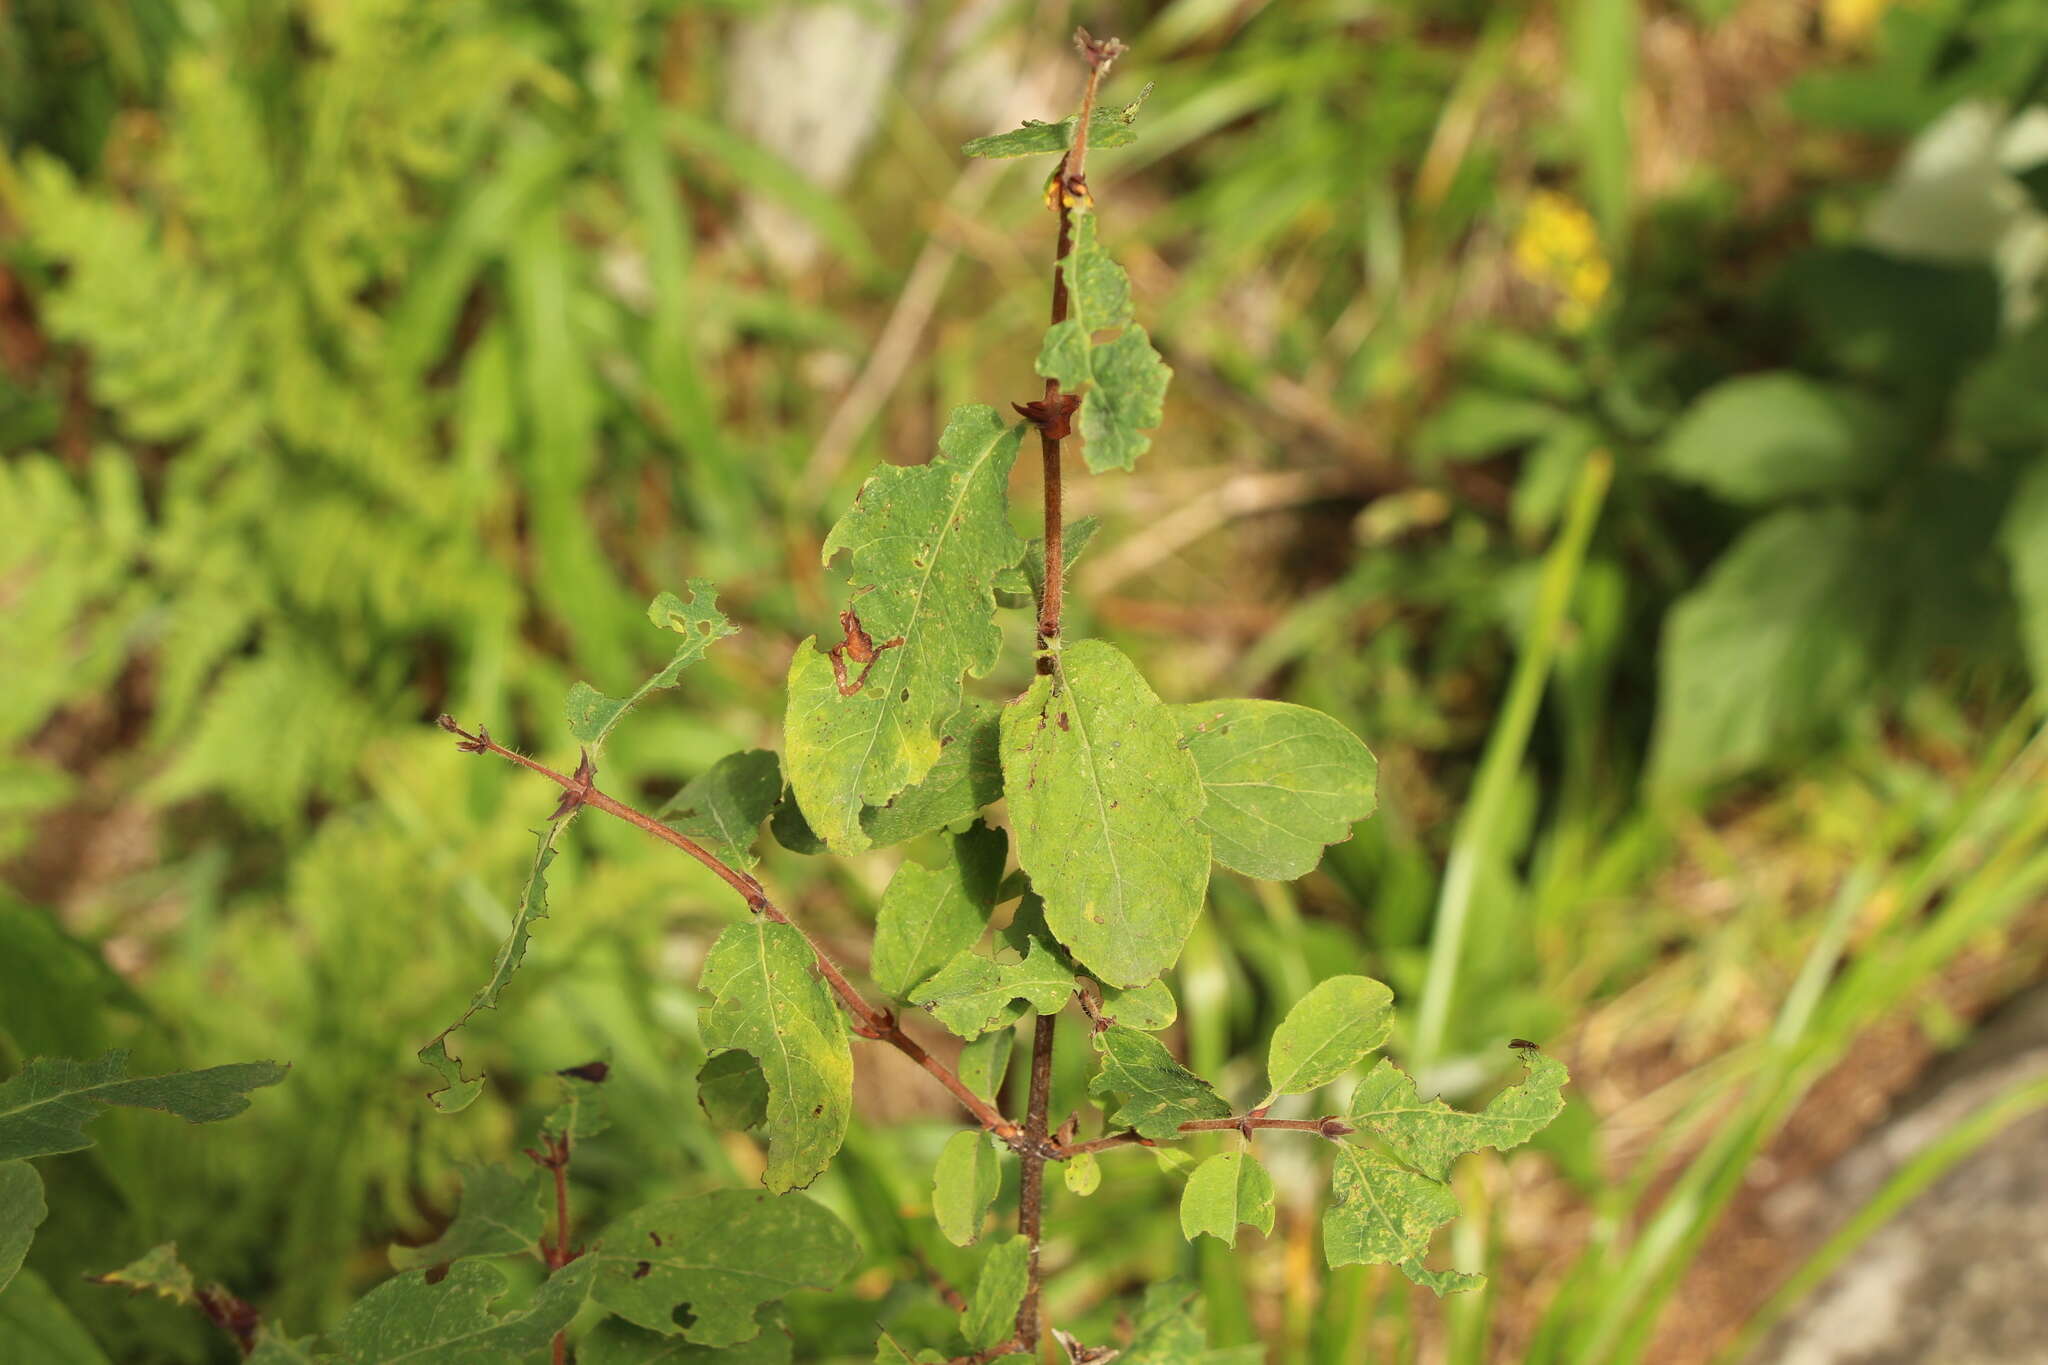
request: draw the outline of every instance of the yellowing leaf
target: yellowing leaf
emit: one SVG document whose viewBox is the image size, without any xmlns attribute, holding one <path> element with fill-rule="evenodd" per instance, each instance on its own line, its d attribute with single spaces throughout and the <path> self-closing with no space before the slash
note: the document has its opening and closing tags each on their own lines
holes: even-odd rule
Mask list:
<svg viewBox="0 0 2048 1365">
<path fill-rule="evenodd" d="M 1020 863 L 1044 901 L 1046 923 L 1075 959 L 1103 984 L 1125 989 L 1143 986 L 1173 964 L 1204 903 L 1210 858 L 1209 839 L 1198 827 L 1203 798 L 1195 763 L 1181 746 L 1172 716 L 1126 657 L 1108 644 L 1087 640 L 1064 651 L 1055 675 L 1041 677 L 1003 713 L 1003 779 Z"/>
<path fill-rule="evenodd" d="M 1197 1167 L 1184 1189 L 1179 1213 L 1184 1237 L 1191 1242 L 1204 1232 L 1233 1247 L 1238 1224 L 1250 1225 L 1263 1234 L 1270 1234 L 1275 1222 L 1274 1186 L 1270 1175 L 1250 1152 L 1213 1155 Z"/>
<path fill-rule="evenodd" d="M 881 806 L 927 775 L 940 759 L 940 728 L 960 709 L 962 677 L 987 673 L 1001 648 L 993 591 L 994 577 L 1020 559 L 1023 547 L 1008 523 L 1005 488 L 1024 428 L 1006 427 L 991 407 L 969 405 L 954 412 L 934 460 L 922 466 L 884 468 L 870 479 L 824 544 L 825 562 L 842 550 L 851 552 L 852 612 L 869 644 L 870 662 L 843 650 L 840 679 L 816 636 L 800 644 L 790 666 L 786 733 L 788 778 L 812 830 L 837 852 L 857 852 L 871 843 L 860 820 L 865 806 Z"/>
<path fill-rule="evenodd" d="M 1439 1098 L 1422 1101 L 1412 1079 L 1389 1061 L 1383 1059 L 1354 1092 L 1347 1117 L 1382 1141 L 1395 1156 L 1434 1178 L 1445 1179 L 1455 1158 L 1484 1147 L 1506 1150 L 1526 1142 L 1560 1113 L 1563 1107 L 1562 1088 L 1568 1077 L 1564 1066 L 1546 1054 L 1532 1051 L 1523 1054 L 1528 1078 L 1496 1095 L 1483 1111 L 1470 1113 L 1453 1110 Z"/>
<path fill-rule="evenodd" d="M 1325 979 L 1297 1002 L 1274 1033 L 1269 1054 L 1270 1102 L 1273 1097 L 1316 1090 L 1351 1069 L 1384 1043 L 1392 1024 L 1392 992 L 1383 984 L 1361 976 L 1344 975 Z"/>
<path fill-rule="evenodd" d="M 714 1000 L 700 1011 L 700 1033 L 707 1049 L 742 1048 L 758 1061 L 770 1091 L 764 1128 L 771 1144 L 763 1184 L 777 1192 L 807 1185 L 824 1169 L 842 1142 L 851 1108 L 852 1060 L 844 1015 L 816 973 L 813 954 L 798 929 L 762 918 L 726 929 L 707 956 L 700 988 Z"/>
<path fill-rule="evenodd" d="M 1325 846 L 1349 838 L 1354 824 L 1376 808 L 1377 763 L 1371 751 L 1337 720 L 1308 708 L 1274 701 L 1234 700 L 1177 706 L 1171 711 L 1199 770 L 1206 798 L 1201 824 L 1211 837 L 1214 860 L 1246 875 L 1290 881 L 1315 869 Z"/>
<path fill-rule="evenodd" d="M 864 831 L 875 846 L 886 846 L 965 821 L 1001 797 L 998 706 L 970 698 L 941 729 L 941 757 L 923 778 L 901 791 L 884 806 L 865 808 L 861 818 Z"/>
<path fill-rule="evenodd" d="M 1415 1260 L 1425 1254 L 1434 1231 L 1457 1215 L 1457 1202 L 1446 1185 L 1350 1143 L 1339 1142 L 1331 1203 L 1324 1213 L 1324 1248 L 1329 1267 Z"/>
</svg>

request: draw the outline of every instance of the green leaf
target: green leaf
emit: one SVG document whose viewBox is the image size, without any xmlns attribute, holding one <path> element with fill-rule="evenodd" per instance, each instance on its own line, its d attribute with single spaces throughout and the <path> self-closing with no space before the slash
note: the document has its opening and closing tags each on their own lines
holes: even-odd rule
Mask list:
<svg viewBox="0 0 2048 1365">
<path fill-rule="evenodd" d="M 713 853 L 729 865 L 749 871 L 759 863 L 754 847 L 759 828 L 776 806 L 782 789 L 779 759 L 767 750 L 749 750 L 727 755 L 677 793 L 660 812 L 660 818 Z"/>
<path fill-rule="evenodd" d="M 1163 977 L 1131 991 L 1107 986 L 1102 987 L 1102 1013 L 1116 1023 L 1147 1032 L 1156 1032 L 1170 1026 L 1177 1017 L 1177 1002 Z"/>
<path fill-rule="evenodd" d="M 978 824 L 951 841 L 944 862 L 932 869 L 908 859 L 900 865 L 886 890 L 878 913 L 869 973 L 877 985 L 894 998 L 908 1000 L 920 984 L 954 958 L 972 947 L 985 933 L 1007 857 L 1007 840 L 1003 833 Z"/>
<path fill-rule="evenodd" d="M 335 1357 L 317 1351 L 314 1337 L 293 1339 L 286 1330 L 274 1323 L 266 1321 L 257 1327 L 255 1348 L 245 1365 L 333 1365 Z"/>
<path fill-rule="evenodd" d="M 929 1348 L 918 1351 L 914 1356 L 885 1332 L 878 1341 L 874 1360 L 876 1365 L 945 1365 L 946 1358 L 942 1353 Z"/>
<path fill-rule="evenodd" d="M 789 1365 L 793 1358 L 793 1340 L 785 1330 L 765 1329 L 752 1339 L 735 1346 L 716 1348 L 699 1345 L 675 1336 L 664 1336 L 610 1317 L 577 1344 L 577 1365 L 781 1365 Z"/>
<path fill-rule="evenodd" d="M 1333 1269 L 1344 1265 L 1415 1261 L 1425 1254 L 1435 1230 L 1456 1216 L 1459 1206 L 1446 1185 L 1355 1145 L 1339 1142 L 1331 1203 L 1324 1215 L 1324 1244 L 1327 1263 Z"/>
<path fill-rule="evenodd" d="M 1229 1117 L 1231 1108 L 1208 1083 L 1183 1068 L 1160 1041 L 1148 1034 L 1120 1025 L 1113 1025 L 1095 1037 L 1104 1061 L 1089 1087 L 1090 1096 L 1119 1098 L 1120 1102 L 1109 1121 L 1157 1141 L 1178 1137 L 1181 1122 Z"/>
<path fill-rule="evenodd" d="M 1291 881 L 1315 869 L 1325 846 L 1350 838 L 1353 826 L 1376 810 L 1377 762 L 1370 750 L 1337 720 L 1309 708 L 1275 701 L 1230 700 L 1169 708 L 1199 771 L 1206 799 L 1199 826 L 1210 835 L 1214 860 L 1245 875 Z"/>
<path fill-rule="evenodd" d="M 248 1091 L 280 1083 L 289 1067 L 273 1061 L 242 1063 L 148 1077 L 124 1078 L 128 1052 L 116 1049 L 93 1061 L 33 1058 L 20 1073 L 0 1085 L 0 1162 L 82 1150 L 93 1145 L 84 1130 L 105 1105 L 163 1110 L 195 1124 L 232 1118 L 249 1107 Z"/>
<path fill-rule="evenodd" d="M 544 1232 L 544 1175 L 538 1169 L 518 1174 L 501 1166 L 473 1164 L 463 1167 L 461 1195 L 454 1220 L 435 1241 L 419 1247 L 392 1246 L 389 1255 L 393 1269 L 403 1271 L 450 1263 L 473 1257 L 501 1256 L 533 1251 Z"/>
<path fill-rule="evenodd" d="M 37 1230 L 48 1214 L 42 1182 L 35 1168 L 22 1161 L 0 1162 L 0 1294 L 4 1292 L 23 1262 Z"/>
<path fill-rule="evenodd" d="M 635 706 L 656 691 L 675 686 L 684 670 L 702 658 L 715 641 L 738 632 L 716 607 L 717 587 L 706 580 L 692 579 L 687 586 L 692 598 L 688 603 L 665 591 L 652 600 L 646 612 L 652 623 L 683 637 L 667 665 L 626 698 L 612 698 L 578 681 L 568 695 L 564 710 L 572 734 L 596 762 L 612 730 Z"/>
<path fill-rule="evenodd" d="M 714 1126 L 731 1131 L 743 1131 L 764 1123 L 768 1115 L 769 1089 L 766 1077 L 758 1060 L 750 1052 L 734 1049 L 710 1055 L 697 1073 L 699 1103 Z"/>
<path fill-rule="evenodd" d="M 18 1359 L 38 1365 L 109 1365 L 108 1359 L 72 1313 L 32 1269 L 23 1269 L 0 1295 L 0 1339 Z"/>
<path fill-rule="evenodd" d="M 1022 562 L 997 577 L 996 586 L 1000 605 L 1011 608 L 1035 605 L 1043 595 L 1045 579 L 1045 541 L 1035 536 L 1027 542 Z M 1102 523 L 1098 517 L 1090 515 L 1065 524 L 1062 535 L 1062 554 L 1063 572 L 1070 574 L 1075 563 L 1099 530 Z"/>
<path fill-rule="evenodd" d="M 1439 1297 L 1452 1293 L 1473 1291 L 1485 1285 L 1485 1275 L 1451 1269 L 1439 1271 L 1429 1269 L 1418 1258 L 1399 1262 L 1399 1270 L 1414 1284 L 1429 1289 Z"/>
<path fill-rule="evenodd" d="M 1081 1197 L 1092 1195 L 1099 1187 L 1101 1182 L 1100 1163 L 1093 1152 L 1083 1152 L 1070 1157 L 1064 1162 L 1063 1179 L 1069 1191 Z"/>
<path fill-rule="evenodd" d="M 706 1049 L 739 1048 L 753 1055 L 760 1064 L 770 1092 L 764 1128 L 771 1144 L 763 1184 L 776 1193 L 809 1184 L 827 1165 L 843 1139 L 851 1107 L 852 1063 L 845 1018 L 815 969 L 815 959 L 803 935 L 793 927 L 761 918 L 726 929 L 707 956 L 700 988 L 714 1000 L 700 1011 L 700 1031 Z"/>
<path fill-rule="evenodd" d="M 1014 1236 L 990 1243 L 972 1294 L 962 1320 L 962 1335 L 973 1350 L 987 1349 L 1014 1336 L 1015 1319 L 1027 1286 L 1029 1247 L 1023 1238 Z"/>
<path fill-rule="evenodd" d="M 676 1309 L 687 1306 L 691 1320 L 682 1335 L 704 1346 L 729 1346 L 755 1338 L 757 1309 L 800 1289 L 831 1289 L 858 1263 L 860 1251 L 851 1234 L 830 1212 L 804 1196 L 734 1190 L 666 1201 L 632 1213 L 608 1229 L 598 1247 L 583 1259 L 596 1262 L 599 1271 L 592 1295 L 598 1303 L 643 1328 L 672 1336 L 677 1330 Z"/>
<path fill-rule="evenodd" d="M 556 1072 L 556 1078 L 562 1089 L 562 1100 L 543 1120 L 541 1131 L 545 1137 L 569 1142 L 573 1146 L 603 1133 L 610 1128 L 610 1114 L 602 1086 L 609 1069 L 607 1062 L 599 1061 Z"/>
<path fill-rule="evenodd" d="M 940 759 L 921 780 L 905 788 L 884 806 L 864 808 L 861 825 L 874 846 L 887 846 L 968 820 L 1001 796 L 998 706 L 971 698 L 942 726 Z"/>
<path fill-rule="evenodd" d="M 1354 1092 L 1348 1116 L 1352 1123 L 1373 1133 L 1395 1157 L 1437 1180 L 1447 1180 L 1452 1163 L 1460 1156 L 1483 1147 L 1505 1150 L 1528 1141 L 1563 1110 L 1562 1087 L 1568 1078 L 1565 1067 L 1546 1054 L 1532 1051 L 1522 1054 L 1528 1073 L 1524 1081 L 1499 1093 L 1480 1113 L 1455 1112 L 1440 1099 L 1422 1101 L 1412 1080 L 1389 1061 L 1382 1060 Z"/>
<path fill-rule="evenodd" d="M 971 140 L 961 146 L 963 155 L 973 158 L 1010 158 L 1038 154 L 1065 152 L 1071 143 L 1080 118 L 1076 113 L 1057 123 L 1029 120 L 1016 130 Z M 1089 149 L 1110 149 L 1130 145 L 1136 138 L 1131 126 L 1154 87 L 1148 82 L 1134 101 L 1120 109 L 1094 109 L 1089 124 Z"/>
<path fill-rule="evenodd" d="M 503 990 L 523 963 L 534 923 L 548 916 L 546 872 L 556 855 L 561 834 L 580 811 L 580 805 L 555 818 L 539 833 L 536 850 L 509 934 L 499 950 L 487 983 L 475 994 L 462 1014 L 416 1054 L 420 1060 L 439 1075 L 442 1085 L 427 1095 L 436 1110 L 444 1114 L 462 1111 L 480 1095 L 486 1077 L 463 1075 L 461 1059 L 448 1052 L 448 1040 L 482 1009 L 496 1009 Z"/>
<path fill-rule="evenodd" d="M 770 816 L 770 831 L 780 845 L 789 851 L 808 856 L 819 854 L 827 850 L 825 844 L 810 827 L 791 791 L 785 790 Z"/>
<path fill-rule="evenodd" d="M 1128 278 L 1097 243 L 1092 213 L 1076 212 L 1073 246 L 1061 265 L 1068 287 L 1071 316 L 1047 330 L 1035 365 L 1039 375 L 1057 379 L 1065 392 L 1082 394 L 1079 425 L 1085 459 L 1092 472 L 1132 468 L 1151 442 L 1139 432 L 1157 427 L 1163 419 L 1163 398 L 1173 373 L 1153 347 L 1144 328 L 1132 324 Z M 1095 333 L 1122 328 L 1112 340 L 1096 342 Z"/>
<path fill-rule="evenodd" d="M 1266 1104 L 1279 1095 L 1306 1093 L 1327 1084 L 1354 1067 L 1385 1042 L 1392 1025 L 1392 992 L 1383 984 L 1362 976 L 1342 975 L 1326 979 L 1297 1001 L 1273 1035 L 1268 1064 L 1271 1089 Z"/>
<path fill-rule="evenodd" d="M 1006 429 L 992 407 L 968 406 L 954 412 L 935 459 L 922 466 L 885 468 L 870 478 L 824 544 L 823 560 L 851 551 L 852 611 L 875 648 L 872 667 L 847 656 L 842 663 L 852 695 L 842 694 L 829 657 L 813 636 L 798 647 L 789 671 L 786 766 L 792 787 L 812 829 L 838 852 L 859 852 L 871 842 L 860 821 L 864 806 L 880 806 L 929 774 L 941 756 L 941 727 L 960 709 L 962 675 L 985 675 L 1001 651 L 992 584 L 999 571 L 1016 563 L 1023 550 L 1006 514 L 1007 479 L 1021 442 L 1022 424 Z"/>
<path fill-rule="evenodd" d="M 1656 786 L 1682 786 L 1747 770 L 1826 734 L 1869 686 L 1885 611 L 1881 573 L 1887 558 L 1863 518 L 1846 507 L 1780 511 L 1749 528 L 1696 588 L 1679 600 L 1667 617 L 1660 653 L 1660 687 L 1649 771 Z"/>
<path fill-rule="evenodd" d="M 961 1050 L 955 1066 L 956 1073 L 971 1090 L 985 1099 L 992 1100 L 1001 1086 L 1014 1050 L 1014 1036 L 1011 1032 L 997 1029 L 968 1042 Z"/>
<path fill-rule="evenodd" d="M 1481 387 L 1469 386 L 1458 389 L 1420 425 L 1415 438 L 1416 453 L 1428 461 L 1456 461 L 1480 459 L 1536 441 L 1565 421 L 1566 415 L 1546 401 L 1505 394 Z"/>
<path fill-rule="evenodd" d="M 2018 606 L 2020 632 L 2037 691 L 2048 694 L 2048 459 L 2040 459 L 2020 477 L 2011 495 L 2009 506 L 1999 532 L 1999 545 L 2008 563 L 2013 594 Z"/>
<path fill-rule="evenodd" d="M 979 1129 L 956 1132 L 947 1142 L 935 1168 L 932 1201 L 933 1213 L 942 1233 L 957 1246 L 970 1246 L 979 1238 L 987 1212 L 1000 1188 L 1001 1173 L 998 1153 L 992 1137 Z"/>
<path fill-rule="evenodd" d="M 1266 1350 L 1263 1344 L 1213 1349 L 1207 1346 L 1207 1334 L 1189 1307 L 1195 1289 L 1183 1281 L 1167 1281 L 1149 1286 L 1135 1321 L 1131 1341 L 1117 1357 L 1116 1365 L 1264 1365 Z"/>
<path fill-rule="evenodd" d="M 956 955 L 916 991 L 917 1003 L 950 1031 L 968 1040 L 1015 1023 L 1026 1010 L 1041 1015 L 1058 1014 L 1075 990 L 1074 977 L 1051 946 L 1036 940 L 1020 962 L 1000 962 L 967 950 Z"/>
<path fill-rule="evenodd" d="M 188 1307 L 197 1304 L 197 1285 L 191 1272 L 180 1260 L 175 1242 L 157 1246 L 120 1269 L 89 1277 L 94 1283 L 127 1289 L 139 1293 L 152 1293 L 174 1304 Z"/>
<path fill-rule="evenodd" d="M 1172 711 L 1160 703 L 1130 661 L 1107 643 L 1084 641 L 1064 651 L 1054 676 L 1039 676 L 1028 691 L 1005 709 L 1002 725 L 1004 785 L 1020 863 L 1045 903 L 1045 918 L 1056 937 L 1104 985 L 1136 989 L 1173 965 L 1205 901 L 1211 841 L 1198 825 L 1204 798 L 1194 759 L 1182 748 Z"/>
<path fill-rule="evenodd" d="M 1204 1232 L 1233 1247 L 1238 1224 L 1246 1224 L 1269 1236 L 1275 1221 L 1275 1189 L 1270 1175 L 1250 1152 L 1213 1155 L 1199 1165 L 1183 1190 L 1180 1213 L 1183 1236 L 1191 1242 Z"/>
<path fill-rule="evenodd" d="M 330 1335 L 329 1342 L 346 1365 L 501 1365 L 545 1350 L 555 1333 L 568 1325 L 591 1294 L 598 1266 L 587 1255 L 557 1271 L 537 1290 L 530 1306 L 498 1316 L 489 1307 L 508 1292 L 506 1274 L 486 1261 L 458 1261 L 441 1281 L 429 1283 L 426 1270 L 409 1271 L 378 1286 L 351 1307 Z"/>
<path fill-rule="evenodd" d="M 1824 384 L 1791 371 L 1740 376 L 1717 385 L 1693 401 L 1671 430 L 1658 453 L 1659 468 L 1676 477 L 1703 487 L 1734 503 L 1754 505 L 1813 494 L 1855 491 L 1883 482 L 1897 461 L 1896 420 L 1867 398 L 1843 387 Z"/>
</svg>

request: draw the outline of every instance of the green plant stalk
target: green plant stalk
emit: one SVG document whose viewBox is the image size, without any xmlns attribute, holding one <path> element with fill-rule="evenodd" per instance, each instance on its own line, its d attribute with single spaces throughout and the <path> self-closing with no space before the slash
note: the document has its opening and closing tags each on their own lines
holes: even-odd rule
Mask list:
<svg viewBox="0 0 2048 1365">
<path fill-rule="evenodd" d="M 1464 942 L 1469 932 L 1478 869 L 1500 839 L 1500 826 L 1512 784 L 1521 767 L 1548 676 L 1562 636 L 1573 591 L 1612 477 L 1612 458 L 1598 450 L 1587 458 L 1575 486 L 1563 531 L 1544 561 L 1535 613 L 1509 685 L 1506 701 L 1483 753 L 1471 800 L 1457 827 L 1440 892 L 1412 1054 L 1417 1070 L 1427 1069 L 1442 1058 Z"/>
</svg>

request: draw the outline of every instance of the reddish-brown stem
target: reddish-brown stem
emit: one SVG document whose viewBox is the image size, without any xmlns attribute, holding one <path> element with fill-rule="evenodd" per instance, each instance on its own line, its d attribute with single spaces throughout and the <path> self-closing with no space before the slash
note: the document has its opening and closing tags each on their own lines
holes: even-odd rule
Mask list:
<svg viewBox="0 0 2048 1365">
<path fill-rule="evenodd" d="M 543 1152 L 526 1148 L 526 1155 L 537 1164 L 550 1171 L 553 1181 L 555 1210 L 553 1244 L 544 1235 L 537 1250 L 550 1272 L 557 1271 L 578 1257 L 570 1245 L 570 1218 L 568 1196 L 568 1173 L 571 1139 L 565 1134 L 559 1136 L 543 1134 Z M 565 1330 L 555 1333 L 551 1345 L 552 1365 L 567 1365 L 567 1336 Z"/>
<path fill-rule="evenodd" d="M 739 892 L 753 912 L 797 931 L 812 952 L 819 972 L 850 1015 L 855 1035 L 891 1045 L 940 1082 L 985 1129 L 1016 1148 L 1021 1140 L 1021 1129 L 968 1087 L 946 1063 L 934 1057 L 903 1030 L 895 1015 L 868 1002 L 812 937 L 773 902 L 757 879 L 733 868 L 693 840 L 655 818 L 621 802 L 594 786 L 594 774 L 573 778 L 503 746 L 482 730 L 472 735 L 447 716 L 441 716 L 440 727 L 461 737 L 466 751 L 495 754 L 562 786 L 568 810 L 583 804 L 620 819 L 693 857 Z"/>
<path fill-rule="evenodd" d="M 1178 1125 L 1181 1133 L 1236 1131 L 1246 1135 L 1255 1130 L 1269 1130 L 1310 1132 L 1335 1140 L 1357 1130 L 1336 1116 L 1310 1119 L 1276 1119 L 1254 1114 L 1239 1117 L 1189 1121 Z M 1059 1146 L 1051 1156 L 1059 1160 L 1127 1145 L 1153 1146 L 1155 1141 L 1127 1131 L 1080 1143 Z"/>
<path fill-rule="evenodd" d="M 1035 1352 L 1040 1338 L 1040 1254 L 1042 1235 L 1044 1165 L 1053 1147 L 1049 1137 L 1049 1102 L 1057 1015 L 1038 1015 L 1035 1023 L 1023 1144 L 1020 1148 L 1019 1231 L 1027 1245 L 1027 1287 L 1016 1318 L 1017 1336 L 1027 1350 Z"/>
<path fill-rule="evenodd" d="M 1063 393 L 1056 378 L 1046 378 L 1042 402 L 1025 410 L 1038 426 L 1041 446 L 1044 528 L 1045 576 L 1039 606 L 1038 641 L 1041 652 L 1037 671 L 1050 675 L 1063 620 L 1064 566 L 1061 448 L 1077 400 Z M 1089 129 L 1101 79 L 1123 47 L 1115 40 L 1097 44 L 1084 30 L 1076 30 L 1076 45 L 1090 68 L 1073 139 L 1055 177 L 1050 196 L 1059 216 L 1051 291 L 1050 322 L 1055 327 L 1069 318 L 1069 295 L 1064 265 L 1072 247 L 1074 206 L 1087 203 L 1085 168 Z"/>
<path fill-rule="evenodd" d="M 1044 1164 L 1060 1147 L 1049 1134 L 1049 1103 L 1056 1015 L 1040 1015 L 1035 1022 L 1028 1098 L 1022 1143 L 1015 1145 L 1020 1157 L 1019 1232 L 1028 1245 L 1027 1285 L 1016 1319 L 1018 1343 L 1035 1356 L 1041 1337 L 1040 1294 Z M 1039 604 L 1037 671 L 1045 676 L 1053 673 L 1062 630 L 1064 568 L 1061 447 L 1078 400 L 1063 393 L 1056 378 L 1047 377 L 1041 402 L 1022 409 L 1039 428 L 1041 446 L 1045 577 Z M 1055 327 L 1068 319 L 1070 301 L 1066 271 L 1073 240 L 1073 208 L 1089 202 L 1084 170 L 1089 128 L 1102 77 L 1123 47 L 1114 39 L 1099 44 L 1083 29 L 1077 29 L 1074 40 L 1089 70 L 1072 142 L 1055 176 L 1050 196 L 1059 216 L 1051 289 L 1050 320 Z"/>
</svg>

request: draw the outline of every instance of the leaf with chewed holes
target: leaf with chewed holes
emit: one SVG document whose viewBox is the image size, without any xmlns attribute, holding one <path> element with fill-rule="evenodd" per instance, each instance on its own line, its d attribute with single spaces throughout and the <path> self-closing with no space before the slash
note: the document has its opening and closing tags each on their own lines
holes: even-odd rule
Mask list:
<svg viewBox="0 0 2048 1365">
<path fill-rule="evenodd" d="M 725 929 L 706 958 L 700 987 L 713 1001 L 699 1012 L 702 1043 L 713 1052 L 736 1047 L 754 1056 L 769 1087 L 764 1128 L 770 1144 L 763 1184 L 778 1192 L 809 1185 L 827 1166 L 843 1140 L 851 1108 L 852 1060 L 845 1016 L 817 974 L 812 950 L 798 929 L 762 917 Z"/>
<path fill-rule="evenodd" d="M 789 669 L 785 760 L 789 781 L 811 829 L 838 853 L 862 851 L 873 842 L 861 822 L 865 807 L 880 807 L 931 772 L 941 756 L 941 728 L 960 710 L 962 677 L 984 675 L 995 663 L 1003 639 L 995 617 L 994 580 L 1022 557 L 1023 547 L 1007 517 L 1007 483 L 1024 427 L 1006 426 L 991 407 L 969 406 L 956 409 L 940 441 L 940 453 L 926 465 L 885 467 L 869 479 L 823 545 L 823 560 L 850 551 L 850 615 L 867 641 L 865 662 L 845 648 L 838 672 L 816 636 L 799 644 Z"/>
</svg>

